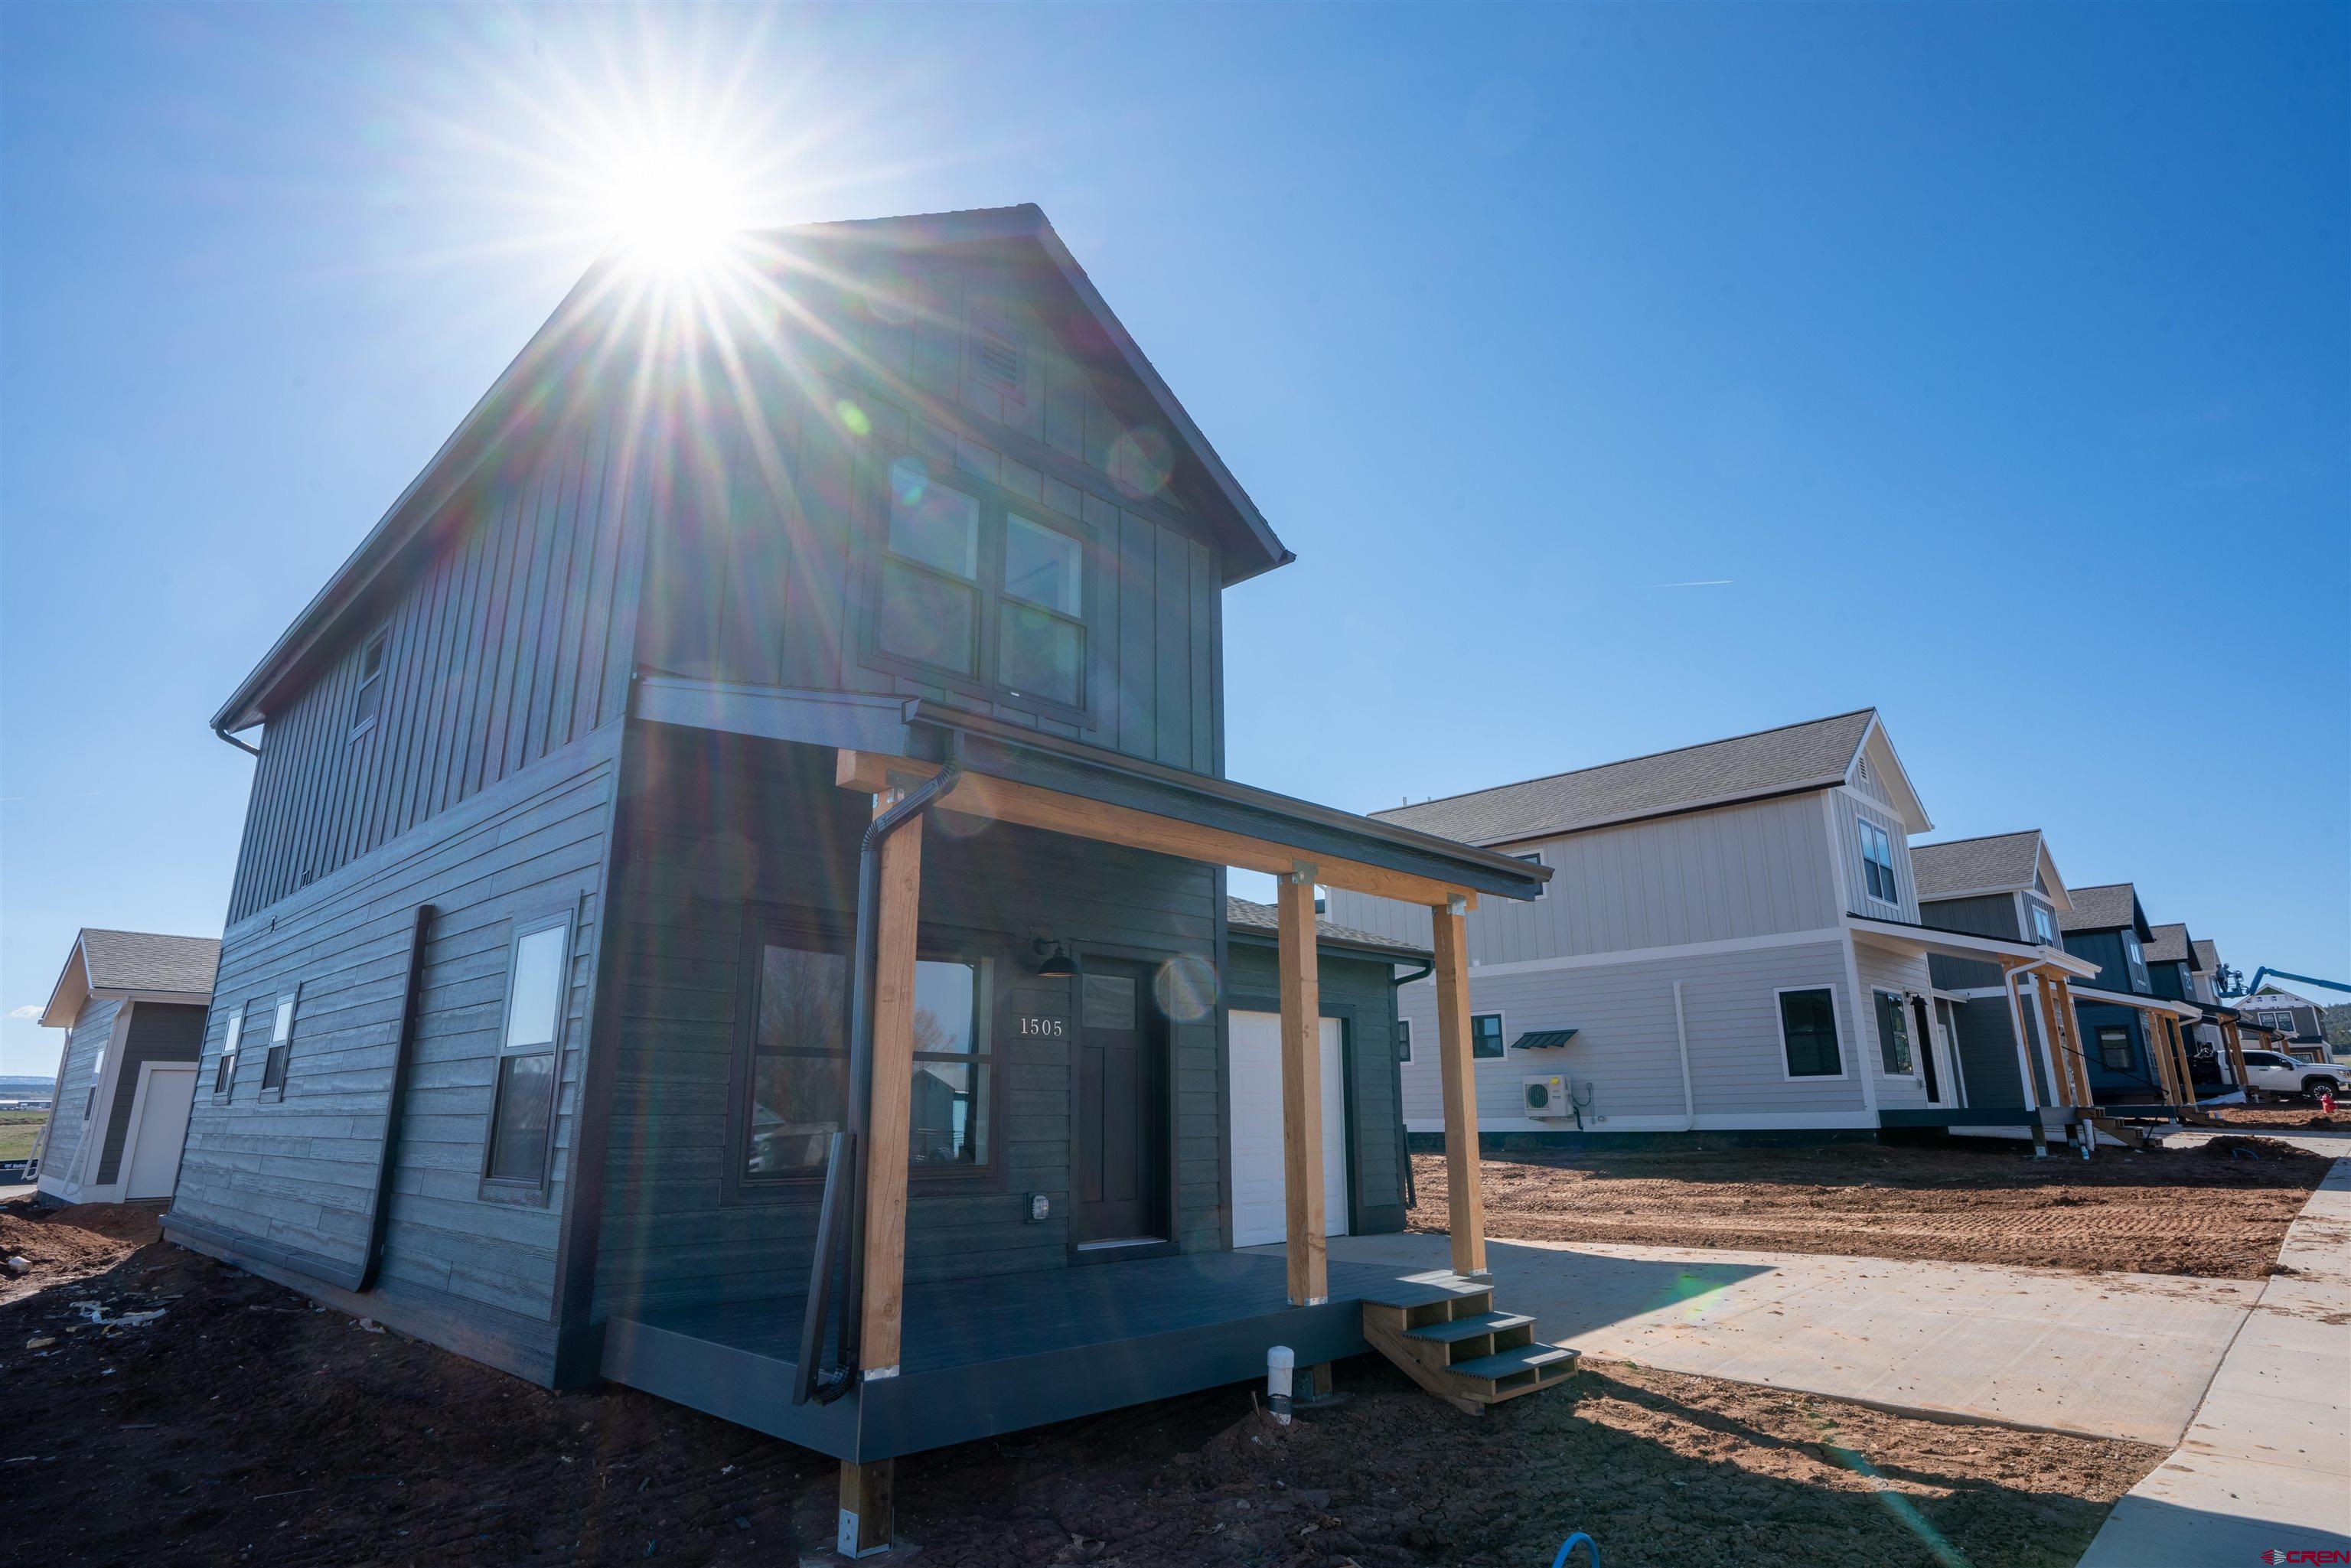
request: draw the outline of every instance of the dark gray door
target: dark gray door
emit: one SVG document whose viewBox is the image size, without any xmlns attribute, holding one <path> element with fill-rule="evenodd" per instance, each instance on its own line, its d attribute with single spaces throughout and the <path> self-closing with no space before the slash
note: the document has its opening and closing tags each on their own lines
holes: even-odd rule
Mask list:
<svg viewBox="0 0 2351 1568">
<path fill-rule="evenodd" d="M 1167 1085 L 1165 1036 L 1142 966 L 1094 962 L 1081 979 L 1072 1239 L 1078 1245 L 1163 1238 L 1167 1235 L 1166 1166 Z"/>
</svg>

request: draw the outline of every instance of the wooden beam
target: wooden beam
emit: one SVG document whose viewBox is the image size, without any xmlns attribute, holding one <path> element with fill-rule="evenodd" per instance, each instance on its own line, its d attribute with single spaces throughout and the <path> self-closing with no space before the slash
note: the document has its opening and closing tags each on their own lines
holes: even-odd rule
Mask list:
<svg viewBox="0 0 2351 1568">
<path fill-rule="evenodd" d="M 923 824 L 919 814 L 898 828 L 881 845 L 874 938 L 876 964 L 872 1017 L 872 1085 L 867 1121 L 864 1263 L 858 1358 L 866 1380 L 893 1376 L 899 1371 L 909 1155 L 914 1000 Z M 873 797 L 877 817 L 901 797 L 887 790 Z"/>
<path fill-rule="evenodd" d="M 2177 1104 L 2179 1101 L 2171 1056 L 2160 1029 L 2160 1015 L 2148 1009 L 2138 1009 L 2143 1034 L 2148 1042 L 2150 1058 L 2157 1070 L 2167 1103 Z"/>
<path fill-rule="evenodd" d="M 884 1459 L 863 1463 L 843 1460 L 840 1465 L 837 1551 L 842 1555 L 853 1559 L 886 1552 L 892 1542 L 894 1521 L 894 1459 Z"/>
<path fill-rule="evenodd" d="M 2242 1051 L 2241 1033 L 2235 1020 L 2224 1019 L 2219 1022 L 2223 1042 L 2228 1053 L 2238 1090 L 2248 1091 L 2247 1069 Z"/>
<path fill-rule="evenodd" d="M 2067 1103 L 2075 1103 L 2077 1092 L 2073 1073 L 2064 1054 L 2062 1029 L 2056 1008 L 2054 986 L 2046 971 L 2035 971 L 2033 975 L 2041 1032 L 2050 1070 L 2053 1092 Z"/>
<path fill-rule="evenodd" d="M 1288 1293 L 1292 1306 L 1321 1305 L 1329 1297 L 1323 1179 L 1318 959 L 1313 866 L 1298 866 L 1278 886 L 1278 936 Z"/>
<path fill-rule="evenodd" d="M 1294 847 L 986 775 L 967 772 L 935 809 L 1193 860 L 1286 876 L 1301 857 Z M 1458 894 L 1474 905 L 1476 894 L 1427 878 L 1345 860 L 1316 857 L 1316 875 L 1325 884 L 1414 904 L 1436 904 Z M 843 748 L 837 755 L 836 782 L 869 794 L 889 788 L 892 774 L 909 781 L 938 772 L 939 764 Z"/>
<path fill-rule="evenodd" d="M 1445 1127 L 1452 1268 L 1458 1274 L 1482 1277 L 1487 1273 L 1474 1070 L 1469 1032 L 1469 999 L 1464 910 L 1459 904 L 1433 907 L 1435 977 L 1437 990 L 1440 1081 Z"/>
<path fill-rule="evenodd" d="M 2077 1103 L 2085 1109 L 2095 1106 L 2095 1093 L 2090 1076 L 2085 1043 L 2082 1036 L 2078 1011 L 2067 979 L 2062 971 L 2050 971 L 2049 977 L 2071 1047 L 2075 1074 L 2078 1081 L 2080 1099 Z"/>
</svg>

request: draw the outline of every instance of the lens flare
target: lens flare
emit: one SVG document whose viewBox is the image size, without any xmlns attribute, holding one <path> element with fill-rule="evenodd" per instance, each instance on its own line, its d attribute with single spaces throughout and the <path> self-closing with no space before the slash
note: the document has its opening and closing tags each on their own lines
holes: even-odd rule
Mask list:
<svg viewBox="0 0 2351 1568">
<path fill-rule="evenodd" d="M 653 148 L 623 157 L 613 170 L 601 204 L 605 221 L 631 260 L 656 273 L 679 273 L 706 267 L 723 256 L 744 223 L 739 187 L 716 158 L 682 148 Z"/>
</svg>

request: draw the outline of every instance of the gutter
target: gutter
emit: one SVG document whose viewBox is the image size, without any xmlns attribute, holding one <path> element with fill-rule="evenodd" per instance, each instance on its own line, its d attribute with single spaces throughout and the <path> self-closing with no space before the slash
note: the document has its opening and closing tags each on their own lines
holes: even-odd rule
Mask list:
<svg viewBox="0 0 2351 1568">
<path fill-rule="evenodd" d="M 261 755 L 259 748 L 241 740 L 216 723 L 212 727 L 214 734 L 221 740 L 250 755 L 257 759 Z"/>
</svg>

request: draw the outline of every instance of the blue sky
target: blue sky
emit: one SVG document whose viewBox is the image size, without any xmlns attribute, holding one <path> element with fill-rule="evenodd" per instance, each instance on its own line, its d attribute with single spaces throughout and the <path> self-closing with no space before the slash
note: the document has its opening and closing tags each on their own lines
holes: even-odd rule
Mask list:
<svg viewBox="0 0 2351 1568">
<path fill-rule="evenodd" d="M 1228 753 L 1236 777 L 1361 810 L 1877 704 L 1943 837 L 2042 826 L 2072 881 L 2137 880 L 2154 919 L 2185 919 L 2234 961 L 2351 978 L 2351 12 L 2284 6 L 858 9 L 823 12 L 20 6 L 0 8 L 0 1011 L 41 1002 L 78 925 L 218 931 L 251 770 L 205 729 L 208 715 L 435 448 L 598 248 L 594 192 L 646 117 L 689 120 L 741 157 L 757 217 L 779 222 L 1040 202 L 1301 559 L 1228 596 Z M 16 1018 L 0 1024 L 0 1072 L 51 1071 L 58 1037 Z"/>
</svg>

